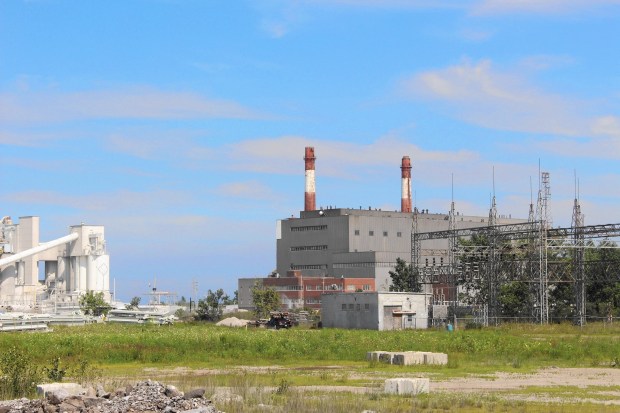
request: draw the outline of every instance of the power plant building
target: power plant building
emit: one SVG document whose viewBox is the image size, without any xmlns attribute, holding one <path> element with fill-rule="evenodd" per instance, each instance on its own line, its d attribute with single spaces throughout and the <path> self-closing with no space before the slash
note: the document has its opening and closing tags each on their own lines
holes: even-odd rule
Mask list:
<svg viewBox="0 0 620 413">
<path fill-rule="evenodd" d="M 393 211 L 359 208 L 316 208 L 315 159 L 314 148 L 307 147 L 304 156 L 306 175 L 304 207 L 299 216 L 277 221 L 276 228 L 276 268 L 274 276 L 284 277 L 292 271 L 297 272 L 305 279 L 330 277 L 341 278 L 374 279 L 374 291 L 387 292 L 391 284 L 389 272 L 394 270 L 398 258 L 410 263 L 411 259 L 414 213 L 411 200 L 411 159 L 407 156 L 402 157 L 401 170 L 401 211 Z M 448 239 L 421 241 L 421 247 L 419 265 L 425 267 L 440 267 L 448 264 Z M 423 209 L 417 212 L 417 229 L 419 233 L 449 230 L 450 213 L 433 213 Z M 455 211 L 454 224 L 456 229 L 479 227 L 488 225 L 489 217 L 463 215 Z M 431 295 L 435 303 L 455 299 L 455 291 L 449 292 L 441 284 L 430 290 L 430 285 L 425 292 Z M 528 220 L 499 216 L 494 224 L 508 224 L 524 222 Z M 239 279 L 239 296 L 247 295 L 248 282 Z"/>
</svg>

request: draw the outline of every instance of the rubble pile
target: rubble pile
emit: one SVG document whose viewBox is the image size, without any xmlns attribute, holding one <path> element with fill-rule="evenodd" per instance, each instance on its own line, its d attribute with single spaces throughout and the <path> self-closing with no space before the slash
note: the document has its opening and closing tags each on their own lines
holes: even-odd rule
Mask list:
<svg viewBox="0 0 620 413">
<path fill-rule="evenodd" d="M 205 389 L 197 389 L 184 393 L 170 385 L 166 386 L 156 381 L 147 380 L 110 393 L 105 391 L 100 385 L 96 390 L 89 388 L 84 394 L 72 395 L 62 390 L 48 391 L 42 399 L 31 400 L 23 399 L 0 402 L 0 413 L 78 413 L 121 413 L 130 412 L 175 413 L 179 412 L 192 413 L 219 413 L 210 400 L 204 398 Z"/>
</svg>

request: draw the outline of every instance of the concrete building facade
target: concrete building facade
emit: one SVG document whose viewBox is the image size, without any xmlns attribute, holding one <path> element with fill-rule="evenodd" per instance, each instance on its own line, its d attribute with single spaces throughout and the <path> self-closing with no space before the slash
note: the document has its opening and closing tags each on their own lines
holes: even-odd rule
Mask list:
<svg viewBox="0 0 620 413">
<path fill-rule="evenodd" d="M 423 329 L 428 328 L 428 310 L 431 298 L 429 294 L 419 293 L 409 293 L 391 292 L 387 293 L 373 292 L 344 294 L 340 293 L 324 293 L 322 299 L 321 321 L 324 328 L 336 328 L 382 330 Z"/>
<path fill-rule="evenodd" d="M 374 278 L 377 291 L 388 291 L 391 281 L 389 274 L 395 267 L 397 258 L 410 262 L 411 258 L 411 239 L 413 215 L 407 212 L 337 208 L 312 211 L 302 211 L 299 218 L 291 218 L 277 222 L 276 236 L 277 262 L 277 274 L 284 274 L 292 270 L 301 272 L 303 277 Z M 427 267 L 439 267 L 448 263 L 448 240 L 431 240 L 422 242 L 420 264 Z M 424 232 L 448 230 L 448 214 L 430 213 L 426 212 L 418 214 L 418 232 Z M 457 214 L 456 219 L 456 228 L 468 228 L 486 226 L 489 218 Z M 524 221 L 500 216 L 497 223 L 504 224 Z"/>
</svg>

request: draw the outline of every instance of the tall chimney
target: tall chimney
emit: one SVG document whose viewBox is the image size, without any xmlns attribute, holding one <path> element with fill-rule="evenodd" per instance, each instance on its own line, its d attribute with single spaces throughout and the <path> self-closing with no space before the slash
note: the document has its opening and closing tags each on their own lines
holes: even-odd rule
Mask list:
<svg viewBox="0 0 620 413">
<path fill-rule="evenodd" d="M 316 210 L 315 177 L 315 164 L 314 147 L 305 147 L 305 155 L 304 159 L 305 163 L 305 202 L 304 211 L 312 211 Z"/>
<path fill-rule="evenodd" d="M 411 182 L 411 162 L 409 156 L 403 156 L 401 166 L 401 212 L 411 213 L 412 211 Z"/>
</svg>

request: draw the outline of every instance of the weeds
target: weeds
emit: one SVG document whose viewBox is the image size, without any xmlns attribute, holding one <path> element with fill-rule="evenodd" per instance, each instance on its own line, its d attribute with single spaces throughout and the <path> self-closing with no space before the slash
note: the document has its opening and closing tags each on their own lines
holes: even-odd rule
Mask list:
<svg viewBox="0 0 620 413">
<path fill-rule="evenodd" d="M 284 394 L 288 392 L 290 386 L 288 381 L 287 380 L 283 378 L 280 382 L 275 391 L 276 394 L 280 395 Z"/>
<path fill-rule="evenodd" d="M 34 395 L 37 384 L 41 381 L 42 375 L 40 371 L 25 352 L 13 346 L 0 356 L 0 367 L 2 374 L 0 377 L 0 392 L 3 399 L 23 397 L 29 397 Z"/>
<path fill-rule="evenodd" d="M 51 367 L 44 367 L 43 369 L 48 379 L 53 382 L 62 382 L 62 381 L 66 374 L 66 370 L 60 367 L 60 357 L 55 357 L 52 361 Z"/>
</svg>

